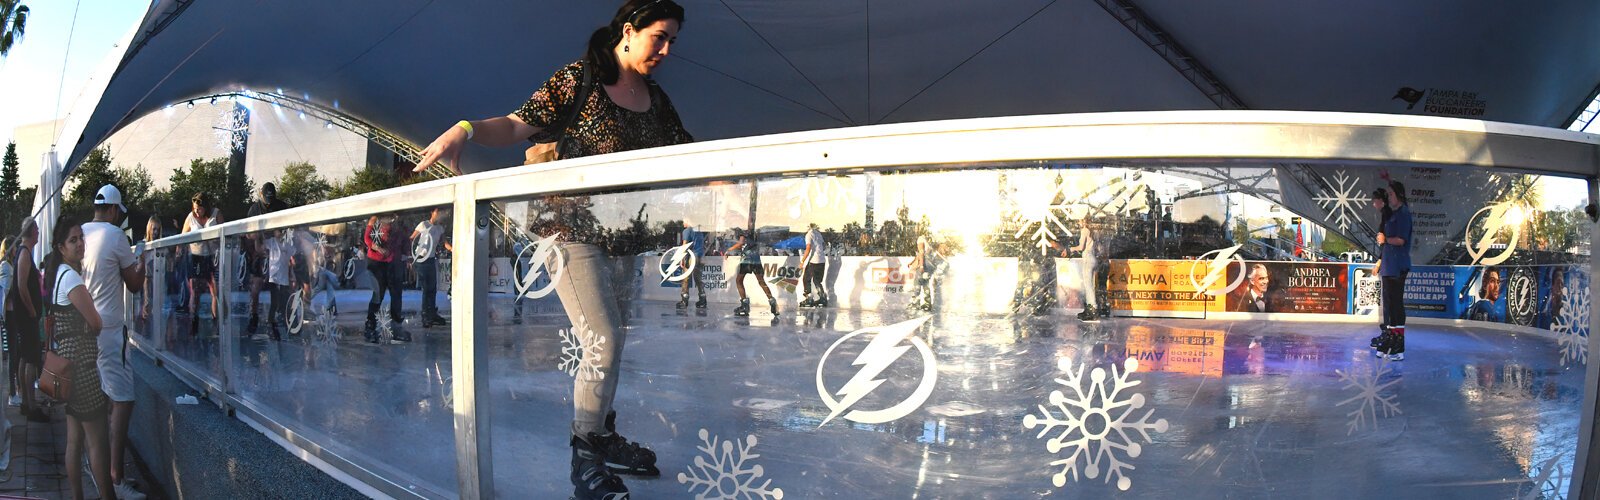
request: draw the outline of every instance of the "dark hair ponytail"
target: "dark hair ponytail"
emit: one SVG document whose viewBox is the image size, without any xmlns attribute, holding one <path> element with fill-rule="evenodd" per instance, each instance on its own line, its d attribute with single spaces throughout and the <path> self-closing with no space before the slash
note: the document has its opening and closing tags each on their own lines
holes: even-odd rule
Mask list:
<svg viewBox="0 0 1600 500">
<path fill-rule="evenodd" d="M 1409 203 L 1408 202 L 1405 189 L 1402 183 L 1398 181 L 1390 181 L 1390 192 L 1403 204 Z"/>
<path fill-rule="evenodd" d="M 613 50 L 622 39 L 624 24 L 632 24 L 638 30 L 665 19 L 677 20 L 681 26 L 685 19 L 683 7 L 672 0 L 628 0 L 618 10 L 608 24 L 597 29 L 592 33 L 588 42 L 585 61 L 593 67 L 598 81 L 606 85 L 615 85 L 619 77 L 620 67 Z"/>
<path fill-rule="evenodd" d="M 59 248 L 69 237 L 72 228 L 80 226 L 76 224 L 68 223 L 64 220 L 58 220 L 52 231 L 51 247 L 50 252 L 45 256 L 41 270 L 44 274 L 45 279 L 42 291 L 45 295 L 44 305 L 51 306 L 55 304 L 55 289 L 59 267 L 64 263 L 64 259 Z"/>
</svg>

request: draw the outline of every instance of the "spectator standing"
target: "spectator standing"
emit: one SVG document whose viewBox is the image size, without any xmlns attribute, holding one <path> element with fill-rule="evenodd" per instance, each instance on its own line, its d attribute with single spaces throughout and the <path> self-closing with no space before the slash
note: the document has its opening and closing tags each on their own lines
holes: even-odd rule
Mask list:
<svg viewBox="0 0 1600 500">
<path fill-rule="evenodd" d="M 137 292 L 144 287 L 144 273 L 131 248 L 131 243 L 118 224 L 127 215 L 120 191 L 109 183 L 98 190 L 94 202 L 94 220 L 82 226 L 82 275 L 99 317 L 100 327 L 97 336 L 97 364 L 102 389 L 111 402 L 110 427 L 110 477 L 120 498 L 143 498 L 124 479 L 122 468 L 129 424 L 135 401 L 135 386 L 132 370 L 127 361 L 127 340 L 125 321 L 126 292 Z"/>
<path fill-rule="evenodd" d="M 421 306 L 421 321 L 424 328 L 449 324 L 438 313 L 436 300 L 438 283 L 438 262 L 441 249 L 453 251 L 452 246 L 445 239 L 446 229 L 443 224 L 445 215 L 443 208 L 434 208 L 428 218 L 419 223 L 412 233 L 414 266 L 422 293 Z"/>
</svg>

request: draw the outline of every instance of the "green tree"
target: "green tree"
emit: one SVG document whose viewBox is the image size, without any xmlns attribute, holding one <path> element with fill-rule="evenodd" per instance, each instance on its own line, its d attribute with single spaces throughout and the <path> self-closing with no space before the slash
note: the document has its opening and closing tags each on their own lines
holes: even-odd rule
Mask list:
<svg viewBox="0 0 1600 500">
<path fill-rule="evenodd" d="M 31 10 L 19 0 L 0 0 L 0 57 L 7 55 L 13 46 L 23 38 L 27 19 Z"/>
<path fill-rule="evenodd" d="M 17 155 L 15 142 L 10 142 L 6 148 L 3 159 L 0 163 L 0 201 L 6 201 L 15 200 L 20 189 L 20 179 L 19 168 L 20 162 Z"/>
<path fill-rule="evenodd" d="M 171 176 L 169 182 L 169 199 L 165 202 L 176 206 L 176 213 L 181 214 L 188 211 L 190 199 L 197 193 L 202 192 L 207 193 L 220 202 L 222 197 L 227 195 L 227 158 L 216 158 L 211 160 L 193 159 L 189 167 L 176 169 Z M 169 213 L 173 206 L 163 206 L 158 208 L 164 216 Z"/>
<path fill-rule="evenodd" d="M 286 165 L 283 174 L 276 182 L 276 187 L 279 198 L 290 206 L 302 206 L 327 200 L 334 187 L 327 179 L 318 174 L 317 169 L 314 165 L 304 162 L 291 162 Z"/>
<path fill-rule="evenodd" d="M 352 177 L 332 187 L 329 194 L 329 198 L 341 198 L 390 188 L 398 185 L 398 178 L 393 170 L 377 165 L 370 165 L 365 168 L 356 171 Z"/>
<path fill-rule="evenodd" d="M 1343 237 L 1331 231 L 1325 232 L 1320 251 L 1324 254 L 1336 257 L 1345 252 L 1358 251 L 1358 247 Z"/>
</svg>

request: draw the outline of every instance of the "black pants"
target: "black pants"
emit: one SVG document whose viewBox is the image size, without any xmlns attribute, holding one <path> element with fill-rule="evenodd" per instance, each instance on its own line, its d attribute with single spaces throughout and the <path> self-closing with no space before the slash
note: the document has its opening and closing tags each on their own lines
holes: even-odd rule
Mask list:
<svg viewBox="0 0 1600 500">
<path fill-rule="evenodd" d="M 287 310 L 286 307 L 288 300 L 290 286 L 274 283 L 268 283 L 270 302 L 268 320 L 268 325 L 275 330 L 277 322 L 282 320 L 287 327 L 289 319 L 286 314 Z"/>
<path fill-rule="evenodd" d="M 826 292 L 823 287 L 823 282 L 826 267 L 825 263 L 806 263 L 803 277 L 804 293 L 808 297 L 812 295 L 813 287 L 824 296 L 826 296 Z"/>
<path fill-rule="evenodd" d="M 1381 293 L 1382 323 L 1391 327 L 1404 326 L 1406 321 L 1403 296 L 1405 279 L 1408 271 L 1394 277 L 1384 275 L 1381 279 Z"/>
<path fill-rule="evenodd" d="M 377 315 L 385 294 L 389 296 L 390 304 L 389 311 L 390 319 L 397 324 L 401 321 L 401 292 L 403 277 L 404 263 L 384 262 L 369 260 L 367 264 L 367 268 L 374 281 L 367 314 L 367 324 L 374 326 L 377 322 Z"/>
</svg>

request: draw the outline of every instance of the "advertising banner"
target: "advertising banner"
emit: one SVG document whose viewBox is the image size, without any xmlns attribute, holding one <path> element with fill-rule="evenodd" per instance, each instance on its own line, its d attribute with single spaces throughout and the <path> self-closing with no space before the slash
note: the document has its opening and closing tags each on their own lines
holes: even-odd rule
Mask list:
<svg viewBox="0 0 1600 500">
<path fill-rule="evenodd" d="M 1461 282 L 1465 282 L 1470 274 L 1470 268 L 1446 266 L 1413 266 L 1406 279 L 1404 292 L 1405 308 L 1407 316 L 1458 319 L 1461 313 L 1459 297 L 1458 274 Z"/>
<path fill-rule="evenodd" d="M 1208 311 L 1224 311 L 1224 297 L 1197 292 L 1196 279 L 1203 283 L 1209 272 L 1210 261 L 1170 260 L 1112 260 L 1108 282 L 1108 296 L 1113 310 L 1134 315 L 1156 316 L 1201 317 Z M 1212 288 L 1219 289 L 1231 282 L 1217 279 Z"/>
<path fill-rule="evenodd" d="M 1345 264 L 1294 262 L 1267 262 L 1249 261 L 1241 270 L 1239 266 L 1230 266 L 1227 273 L 1229 283 L 1235 282 L 1244 273 L 1243 285 L 1227 296 L 1227 311 L 1234 312 L 1336 314 L 1347 314 L 1349 300 L 1347 282 L 1349 278 Z"/>
<path fill-rule="evenodd" d="M 1208 330 L 1181 328 L 1154 328 L 1142 325 L 1135 325 L 1128 328 L 1125 357 L 1132 357 L 1139 360 L 1139 372 L 1158 372 L 1181 373 L 1211 377 L 1219 377 L 1223 374 L 1226 332 L 1219 330 Z"/>
<path fill-rule="evenodd" d="M 1558 265 L 1537 268 L 1539 294 L 1536 302 L 1535 327 L 1562 333 L 1587 335 L 1588 330 L 1589 286 L 1590 275 L 1584 266 Z"/>
<path fill-rule="evenodd" d="M 1377 276 L 1375 265 L 1371 264 L 1348 264 L 1349 272 L 1348 301 L 1350 314 L 1361 315 L 1381 315 L 1381 279 Z"/>
<path fill-rule="evenodd" d="M 946 264 L 929 273 L 925 284 L 938 310 L 993 313 L 1008 313 L 1019 282 L 1017 259 L 1011 258 L 954 256 L 945 260 Z M 920 270 L 909 269 L 913 257 L 860 257 L 832 257 L 828 259 L 823 285 L 834 307 L 852 309 L 906 308 L 918 286 Z M 804 289 L 799 256 L 763 256 L 760 261 L 765 280 L 783 308 L 793 308 L 802 297 Z M 738 303 L 735 285 L 740 258 L 712 256 L 698 259 L 697 267 L 704 282 L 709 303 Z M 638 257 L 635 262 L 635 279 L 642 299 L 678 301 L 681 282 L 662 281 L 659 256 Z M 760 304 L 766 300 L 754 275 L 744 276 L 746 291 L 753 303 Z M 691 285 L 689 293 L 696 298 L 696 288 Z"/>
<path fill-rule="evenodd" d="M 1507 318 L 1507 302 L 1505 289 L 1509 268 L 1476 266 L 1456 266 L 1457 303 L 1458 319 L 1465 319 L 1497 323 L 1505 323 Z"/>
</svg>

